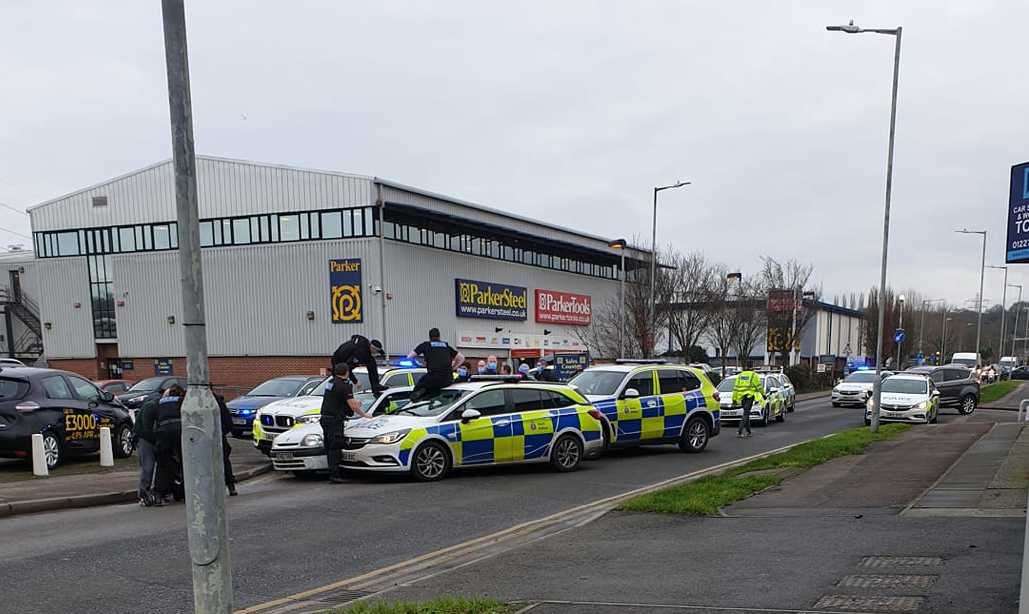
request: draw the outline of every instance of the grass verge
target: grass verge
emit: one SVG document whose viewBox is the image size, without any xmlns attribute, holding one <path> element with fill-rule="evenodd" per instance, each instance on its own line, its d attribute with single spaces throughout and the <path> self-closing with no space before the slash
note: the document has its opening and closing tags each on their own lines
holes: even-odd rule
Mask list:
<svg viewBox="0 0 1029 614">
<path fill-rule="evenodd" d="M 774 473 L 764 474 L 753 474 L 759 471 L 796 468 L 805 469 L 838 457 L 862 453 L 870 443 L 895 437 L 911 427 L 906 424 L 889 424 L 881 426 L 878 433 L 872 433 L 865 427 L 842 431 L 831 437 L 802 444 L 787 451 L 772 455 L 720 473 L 637 497 L 622 504 L 619 510 L 692 515 L 716 515 L 721 508 L 781 482 L 783 477 Z"/>
<path fill-rule="evenodd" d="M 1022 381 L 1006 380 L 983 386 L 980 392 L 980 404 L 992 403 L 1006 396 L 1022 385 Z"/>
<path fill-rule="evenodd" d="M 419 602 L 371 603 L 362 603 L 352 606 L 329 611 L 335 614 L 510 614 L 515 610 L 507 605 L 492 599 L 452 597 L 444 597 L 429 601 Z"/>
</svg>

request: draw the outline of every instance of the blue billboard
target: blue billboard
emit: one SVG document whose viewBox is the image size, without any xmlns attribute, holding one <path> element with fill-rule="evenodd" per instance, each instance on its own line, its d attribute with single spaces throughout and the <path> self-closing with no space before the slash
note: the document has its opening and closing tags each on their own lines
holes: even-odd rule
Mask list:
<svg viewBox="0 0 1029 614">
<path fill-rule="evenodd" d="M 1006 263 L 1029 263 L 1029 161 L 1012 167 L 1011 174 L 1006 251 Z"/>
<path fill-rule="evenodd" d="M 526 287 L 470 280 L 455 279 L 455 300 L 457 317 L 521 321 L 527 321 L 528 296 Z"/>
</svg>

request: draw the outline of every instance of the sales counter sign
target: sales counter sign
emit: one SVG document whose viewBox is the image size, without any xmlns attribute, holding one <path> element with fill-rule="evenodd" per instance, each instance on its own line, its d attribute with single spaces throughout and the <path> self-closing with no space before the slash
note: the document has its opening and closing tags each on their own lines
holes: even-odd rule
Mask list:
<svg viewBox="0 0 1029 614">
<path fill-rule="evenodd" d="M 329 270 L 331 317 L 332 323 L 362 323 L 362 264 L 361 259 L 334 259 L 329 261 Z"/>
<path fill-rule="evenodd" d="M 1029 263 L 1029 161 L 1012 167 L 1011 174 L 1006 252 L 1006 260 L 1007 264 L 1022 263 Z"/>
<path fill-rule="evenodd" d="M 490 282 L 455 279 L 455 300 L 457 317 L 499 320 L 526 321 L 528 317 L 528 297 L 527 288 Z"/>
</svg>

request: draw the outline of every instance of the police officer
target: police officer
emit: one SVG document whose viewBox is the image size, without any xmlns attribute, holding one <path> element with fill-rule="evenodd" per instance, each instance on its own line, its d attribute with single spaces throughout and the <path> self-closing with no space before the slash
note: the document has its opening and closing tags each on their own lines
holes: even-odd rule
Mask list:
<svg viewBox="0 0 1029 614">
<path fill-rule="evenodd" d="M 158 505 L 163 505 L 173 501 L 176 490 L 175 482 L 181 476 L 181 407 L 185 392 L 179 385 L 172 385 L 166 391 L 158 403 L 154 418 L 154 431 L 156 443 L 156 459 L 157 463 L 154 489 Z"/>
<path fill-rule="evenodd" d="M 385 356 L 381 342 L 374 339 L 370 341 L 365 337 L 355 334 L 347 341 L 340 345 L 334 353 L 331 362 L 333 368 L 339 364 L 344 364 L 348 367 L 349 379 L 354 384 L 359 383 L 352 370 L 355 366 L 363 365 L 367 368 L 372 392 L 379 395 L 384 389 L 380 383 L 375 356 Z"/>
<path fill-rule="evenodd" d="M 223 396 L 219 394 L 213 394 L 219 407 L 222 430 L 221 434 L 222 438 L 224 479 L 228 492 L 229 496 L 237 496 L 236 481 L 234 474 L 230 457 L 232 449 L 228 439 L 228 434 L 232 432 L 232 416 Z"/>
<path fill-rule="evenodd" d="M 464 356 L 453 348 L 446 342 L 440 339 L 440 331 L 436 328 L 432 328 L 429 332 L 429 340 L 421 343 L 413 351 L 408 354 L 408 358 L 423 357 L 428 372 L 420 378 L 413 391 L 410 398 L 412 402 L 439 394 L 440 390 L 453 382 L 453 370 L 464 361 Z"/>
<path fill-rule="evenodd" d="M 732 394 L 734 405 L 742 405 L 742 414 L 738 429 L 737 438 L 751 437 L 750 416 L 751 409 L 755 401 L 760 403 L 762 399 L 763 386 L 759 375 L 753 371 L 751 363 L 747 360 L 744 370 L 736 376 Z M 746 429 L 746 435 L 743 434 Z"/>
<path fill-rule="evenodd" d="M 321 407 L 320 425 L 323 431 L 323 439 L 330 475 L 329 481 L 336 484 L 344 483 L 340 470 L 342 441 L 344 434 L 345 420 L 356 415 L 366 418 L 371 417 L 363 411 L 360 402 L 354 398 L 352 385 L 347 379 L 351 371 L 344 361 L 334 365 L 332 379 L 326 386 Z"/>
</svg>

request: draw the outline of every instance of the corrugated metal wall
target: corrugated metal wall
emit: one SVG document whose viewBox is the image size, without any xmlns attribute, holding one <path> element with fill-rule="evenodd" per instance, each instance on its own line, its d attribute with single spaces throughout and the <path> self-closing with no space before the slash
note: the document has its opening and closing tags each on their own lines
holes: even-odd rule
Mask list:
<svg viewBox="0 0 1029 614">
<path fill-rule="evenodd" d="M 88 277 L 85 257 L 40 260 L 36 262 L 31 273 L 29 285 L 36 294 L 40 307 L 44 348 L 47 358 L 89 358 L 95 355 Z M 46 329 L 45 322 L 51 322 L 51 330 Z M 75 308 L 77 302 L 80 306 Z"/>
<path fill-rule="evenodd" d="M 370 178 L 198 156 L 197 163 L 199 208 L 201 218 L 357 206 L 375 204 Z M 175 217 L 173 167 L 168 161 L 30 209 L 32 229 L 36 231 L 173 221 Z M 107 207 L 93 207 L 93 196 L 108 196 Z"/>
</svg>

